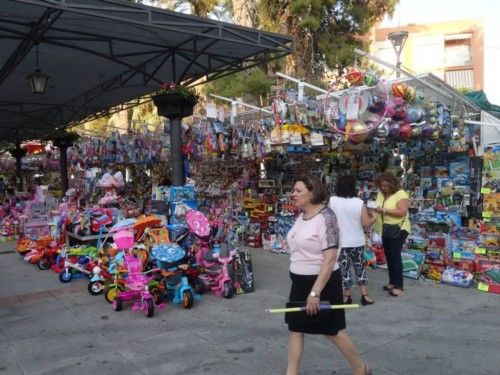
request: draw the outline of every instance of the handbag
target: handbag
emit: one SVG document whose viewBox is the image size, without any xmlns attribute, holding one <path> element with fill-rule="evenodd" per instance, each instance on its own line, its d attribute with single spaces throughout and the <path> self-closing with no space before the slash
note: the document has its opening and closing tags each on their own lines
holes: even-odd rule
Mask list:
<svg viewBox="0 0 500 375">
<path fill-rule="evenodd" d="M 384 237 L 390 239 L 396 239 L 400 237 L 401 227 L 404 222 L 406 218 L 406 215 L 402 220 L 401 224 L 388 224 L 384 223 L 384 215 L 382 212 L 382 237 Z M 385 203 L 385 199 L 384 198 L 383 207 L 384 208 Z"/>
</svg>

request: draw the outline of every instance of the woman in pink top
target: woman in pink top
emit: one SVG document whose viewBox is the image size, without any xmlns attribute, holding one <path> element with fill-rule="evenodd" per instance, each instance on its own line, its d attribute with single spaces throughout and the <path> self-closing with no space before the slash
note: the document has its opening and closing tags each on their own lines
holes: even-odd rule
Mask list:
<svg viewBox="0 0 500 375">
<path fill-rule="evenodd" d="M 304 333 L 315 334 L 323 334 L 335 345 L 351 364 L 354 375 L 371 374 L 371 371 L 362 360 L 350 338 L 344 331 L 346 327 L 344 310 L 320 310 L 320 302 L 337 305 L 343 303 L 341 273 L 337 263 L 338 253 L 338 228 L 335 215 L 332 210 L 326 207 L 327 192 L 323 184 L 315 177 L 306 175 L 296 180 L 291 197 L 295 205 L 302 210 L 296 221 L 287 236 L 287 242 L 290 252 L 290 275 L 292 282 L 288 306 L 305 305 L 306 309 L 304 313 L 287 313 L 284 318 L 289 327 L 289 338 L 287 375 L 298 375 L 304 346 Z"/>
</svg>

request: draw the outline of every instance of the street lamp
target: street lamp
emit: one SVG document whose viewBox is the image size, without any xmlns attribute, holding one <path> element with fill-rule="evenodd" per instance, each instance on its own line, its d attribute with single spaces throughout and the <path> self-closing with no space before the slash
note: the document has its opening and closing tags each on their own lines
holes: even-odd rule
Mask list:
<svg viewBox="0 0 500 375">
<path fill-rule="evenodd" d="M 396 65 L 398 69 L 396 72 L 396 77 L 399 78 L 400 76 L 400 72 L 399 70 L 401 66 L 400 56 L 403 48 L 408 37 L 408 32 L 406 31 L 395 31 L 397 32 L 393 32 L 389 33 L 388 38 L 391 42 L 394 49 L 396 53 L 397 61 Z"/>
<path fill-rule="evenodd" d="M 29 82 L 33 93 L 36 94 L 44 94 L 46 86 L 47 81 L 49 77 L 41 72 L 39 67 L 38 54 L 38 42 L 36 45 L 36 67 L 35 71 L 27 76 Z"/>
</svg>

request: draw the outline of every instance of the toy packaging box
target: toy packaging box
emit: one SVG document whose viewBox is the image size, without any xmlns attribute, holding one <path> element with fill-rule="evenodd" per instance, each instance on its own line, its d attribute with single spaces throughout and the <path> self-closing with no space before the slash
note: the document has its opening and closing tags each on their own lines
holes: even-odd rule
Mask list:
<svg viewBox="0 0 500 375">
<path fill-rule="evenodd" d="M 487 260 L 480 260 L 476 262 L 476 279 L 478 282 L 478 289 L 484 291 L 496 293 L 500 293 L 500 262 Z"/>
<path fill-rule="evenodd" d="M 239 286 L 235 289 L 237 294 L 241 294 L 250 293 L 255 291 L 254 277 L 253 272 L 251 253 L 248 251 L 239 251 L 239 257 L 238 255 L 233 263 L 233 268 L 235 280 Z"/>
<path fill-rule="evenodd" d="M 431 166 L 424 166 L 420 168 L 420 177 L 424 178 L 429 177 L 433 177 L 434 175 L 433 171 Z"/>
<path fill-rule="evenodd" d="M 442 274 L 441 282 L 445 284 L 462 287 L 466 288 L 470 288 L 472 286 L 473 278 L 473 274 L 469 271 L 458 269 L 451 267 L 447 267 Z"/>
<path fill-rule="evenodd" d="M 435 166 L 435 177 L 449 177 L 449 172 L 447 167 L 445 166 Z"/>
<path fill-rule="evenodd" d="M 418 251 L 408 251 L 401 253 L 403 266 L 403 276 L 414 279 L 418 279 L 420 275 L 422 266 L 424 262 L 425 257 L 423 253 Z"/>
<path fill-rule="evenodd" d="M 468 176 L 469 176 L 469 165 L 468 160 L 462 160 L 449 163 L 449 176 L 452 177 L 457 177 L 461 175 Z"/>
<path fill-rule="evenodd" d="M 172 202 L 177 202 L 184 201 L 186 200 L 191 201 L 196 199 L 195 194 L 195 190 L 194 186 L 190 186 L 186 185 L 187 186 L 171 186 L 169 189 L 170 198 L 169 201 Z"/>
</svg>

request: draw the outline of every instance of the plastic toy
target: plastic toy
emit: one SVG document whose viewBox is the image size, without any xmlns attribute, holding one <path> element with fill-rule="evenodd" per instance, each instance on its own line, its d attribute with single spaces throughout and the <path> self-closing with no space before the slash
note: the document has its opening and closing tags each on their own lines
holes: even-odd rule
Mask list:
<svg viewBox="0 0 500 375">
<path fill-rule="evenodd" d="M 149 282 L 152 278 L 146 276 L 145 273 L 141 272 L 141 264 L 138 259 L 131 255 L 125 255 L 125 264 L 128 270 L 127 277 L 125 280 L 125 286 L 126 290 L 122 291 L 118 291 L 112 303 L 113 309 L 116 311 L 122 311 L 124 302 L 132 302 L 132 311 L 143 311 L 148 318 L 154 315 L 155 304 L 152 295 L 149 290 Z"/>
<path fill-rule="evenodd" d="M 221 295 L 225 298 L 231 298 L 234 293 L 233 283 L 230 277 L 228 264 L 232 262 L 236 252 L 234 250 L 230 251 L 228 256 L 224 257 L 211 251 L 209 247 L 210 227 L 208 220 L 204 214 L 198 211 L 191 210 L 186 213 L 186 220 L 189 230 L 196 235 L 198 240 L 197 247 L 197 251 L 195 255 L 195 262 L 205 268 L 205 273 L 198 276 L 200 282 L 204 289 L 208 289 L 212 291 L 217 295 Z"/>
<path fill-rule="evenodd" d="M 127 269 L 127 276 L 124 280 L 124 284 L 125 290 L 117 291 L 116 295 L 112 302 L 113 309 L 116 311 L 122 311 L 124 302 L 132 302 L 132 311 L 143 311 L 148 318 L 154 315 L 155 304 L 152 295 L 149 290 L 149 283 L 152 278 L 147 276 L 142 271 L 142 265 L 139 259 L 129 254 L 125 254 L 124 258 L 124 262 Z M 134 232 L 123 230 L 113 234 L 113 240 L 118 249 L 125 251 L 131 249 L 134 243 Z"/>
</svg>

